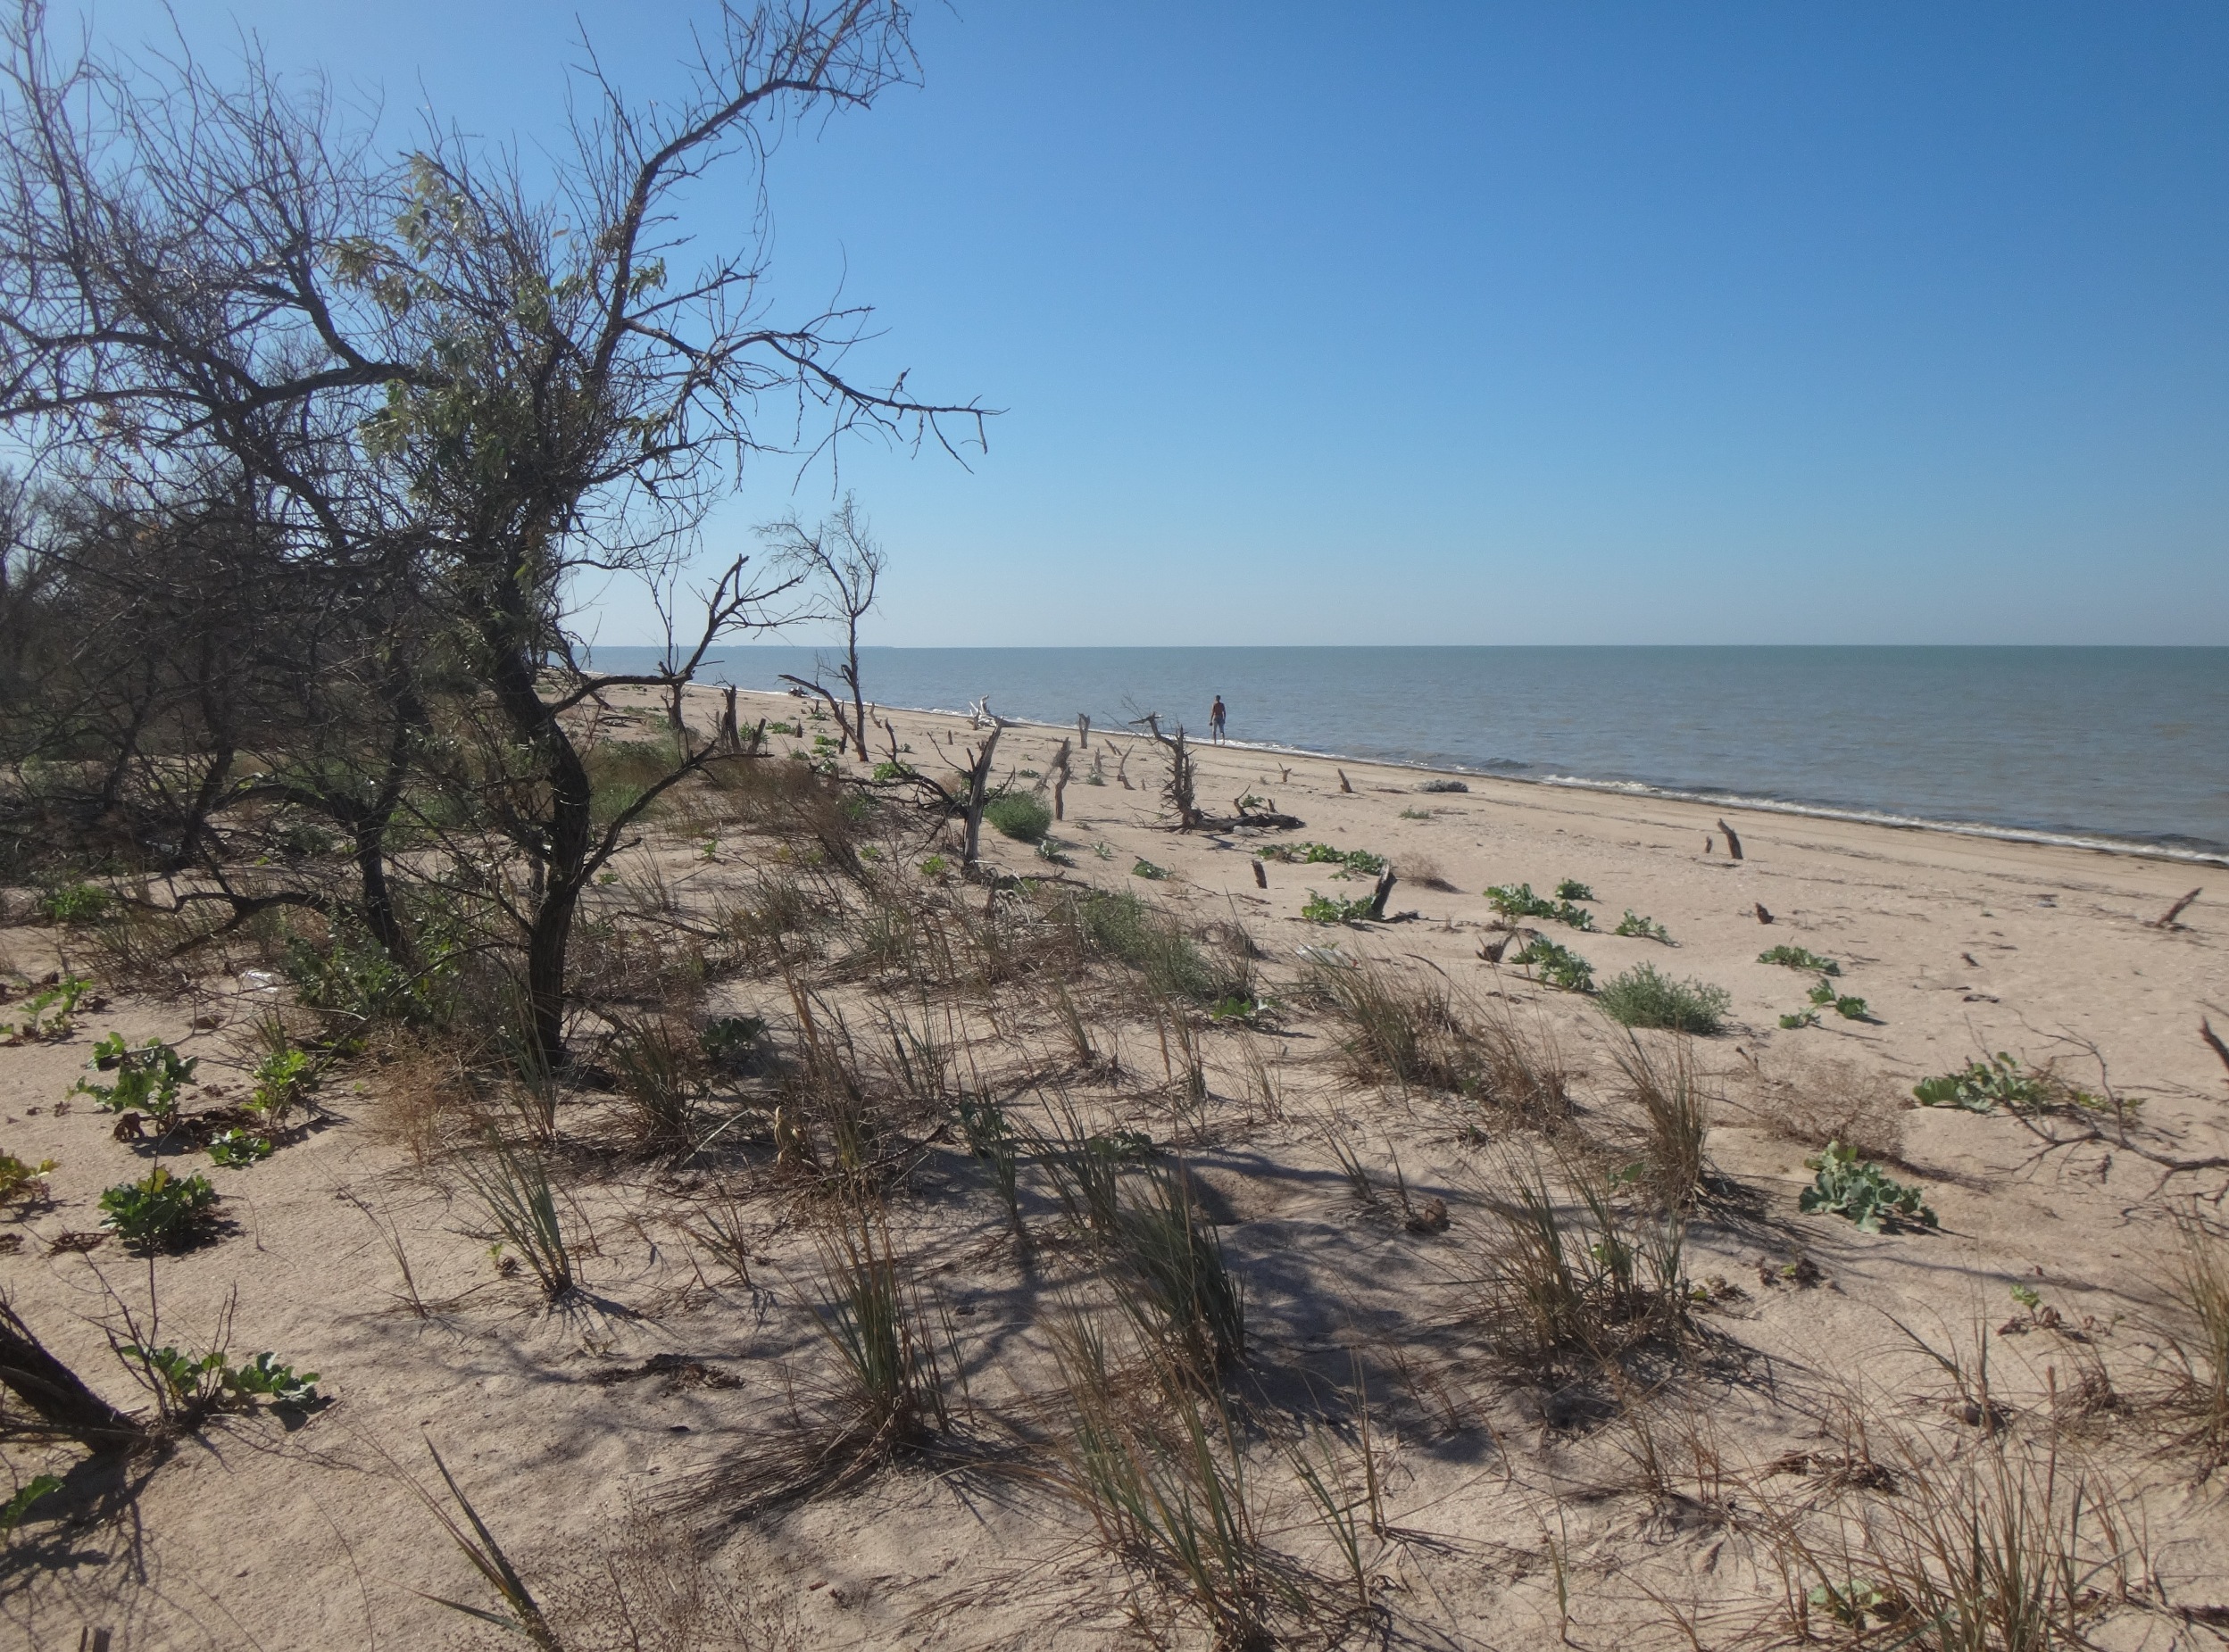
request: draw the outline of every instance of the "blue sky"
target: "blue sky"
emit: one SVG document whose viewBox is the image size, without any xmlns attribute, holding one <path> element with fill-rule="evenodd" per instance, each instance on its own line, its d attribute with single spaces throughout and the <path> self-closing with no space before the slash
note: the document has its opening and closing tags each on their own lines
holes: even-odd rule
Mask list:
<svg viewBox="0 0 2229 1652">
<path fill-rule="evenodd" d="M 865 359 L 926 390 L 1006 409 L 973 466 L 854 446 L 843 463 L 894 561 L 873 640 L 905 643 L 2008 642 L 2229 643 L 2229 9 L 2202 5 L 1081 5 L 963 3 L 919 20 L 925 84 L 785 145 L 772 168 L 778 306 L 802 314 L 836 292 L 877 305 L 883 333 Z M 559 119 L 575 12 L 511 0 L 208 0 L 178 6 L 188 38 L 221 52 L 237 25 L 255 30 L 281 67 L 328 69 L 345 90 L 382 96 L 397 143 L 422 101 L 475 132 L 533 145 Z M 641 96 L 674 89 L 692 6 L 594 0 L 578 19 Z M 824 508 L 832 479 L 770 462 L 714 525 L 708 557 L 781 510 Z M 146 0 L 99 6 L 97 31 L 126 44 L 162 28 Z M 744 200 L 713 178 L 696 201 L 708 242 L 737 224 Z M 604 606 L 603 641 L 648 641 L 646 607 L 616 595 Z"/>
</svg>

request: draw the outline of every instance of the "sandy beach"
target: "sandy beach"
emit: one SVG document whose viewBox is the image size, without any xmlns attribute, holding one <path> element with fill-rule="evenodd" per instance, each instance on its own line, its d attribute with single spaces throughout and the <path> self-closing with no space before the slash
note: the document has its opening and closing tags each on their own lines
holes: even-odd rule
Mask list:
<svg viewBox="0 0 2229 1652">
<path fill-rule="evenodd" d="M 1778 1645 L 1792 1633 L 1788 1522 L 1925 1503 L 1914 1476 L 1955 1486 L 2000 1432 L 2092 1479 L 2117 1526 L 2083 1609 L 2098 1646 L 2210 1645 L 2229 1608 L 2229 1523 L 2201 1452 L 2180 1440 L 2176 1378 L 2199 1335 L 2176 1298 L 2179 1214 L 2217 1215 L 2229 1153 L 2229 1072 L 2199 1030 L 2229 1024 L 2229 957 L 2217 872 L 2142 858 L 1467 777 L 1457 792 L 1413 769 L 1197 747 L 1201 806 L 1296 816 L 1298 829 L 1174 831 L 1157 795 L 1167 765 L 1135 731 L 1093 732 L 1044 850 L 985 828 L 986 880 L 961 882 L 952 827 L 894 807 L 866 829 L 867 876 L 919 891 L 975 960 L 945 998 L 870 944 L 860 891 L 724 792 L 678 793 L 596 895 L 576 967 L 613 972 L 651 943 L 718 954 L 684 1019 L 761 1018 L 768 1058 L 703 1102 L 734 1126 L 702 1153 L 648 1153 L 617 1144 L 609 1072 L 563 1087 L 552 1158 L 580 1290 L 549 1305 L 449 1162 L 470 1108 L 439 1058 L 390 1038 L 332 1070 L 320 1121 L 259 1165 L 213 1171 L 227 1225 L 212 1243 L 146 1262 L 99 1236 L 98 1194 L 160 1156 L 71 1092 L 100 1035 L 163 1039 L 202 1060 L 189 1109 L 240 1093 L 262 1014 L 312 1019 L 245 934 L 175 992 L 110 977 L 94 936 L 22 918 L 0 937 L 15 981 L 75 968 L 108 996 L 70 1038 L 0 1050 L 0 1150 L 55 1166 L 0 1227 L 6 1296 L 53 1349 L 119 1405 L 145 1405 L 110 1345 L 137 1324 L 152 1341 L 271 1350 L 319 1376 L 322 1409 L 238 1414 L 179 1440 L 153 1471 L 72 1477 L 64 1515 L 30 1517 L 12 1539 L 0 1640 L 62 1649 L 102 1626 L 120 1649 L 507 1644 L 428 1597 L 494 1602 L 438 1522 L 431 1442 L 574 1648 L 628 1645 L 614 1599 L 661 1617 L 640 1646 L 1053 1648 L 1217 1641 L 1183 1590 L 1109 1547 L 1060 1481 L 1060 1316 L 1102 1273 L 1048 1181 L 1024 1166 L 1021 1249 L 957 1118 L 897 1108 L 886 1220 L 956 1384 L 937 1440 L 805 1495 L 755 1507 L 836 1381 L 823 1279 L 831 1228 L 771 1116 L 803 1048 L 800 1010 L 842 1018 L 869 1091 L 897 1096 L 907 1035 L 936 1042 L 952 1083 L 1050 1133 L 1063 1112 L 1141 1134 L 1188 1180 L 1244 1293 L 1247 1346 L 1230 1388 L 1258 1529 L 1329 1601 L 1291 1639 L 1443 1647 Z M 1709 1111 L 1708 1177 L 1684 1228 L 1690 1334 L 1606 1385 L 1535 1382 L 1501 1344 L 1491 1293 L 1514 1166 L 1571 1152 L 1610 1174 L 1646 1157 L 1627 1060 L 1691 1066 Z M 1573 1117 L 1562 1137 L 1458 1092 L 1366 1073 L 1319 983 L 1345 959 L 1443 993 L 1467 1025 L 1503 1029 L 1567 1075 Z M 1210 949 L 1250 937 L 1259 1009 L 1156 1005 L 1117 960 L 1060 975 L 1034 959 L 1049 901 L 1132 893 Z M 1629 1035 L 1589 995 L 1547 985 L 1485 890 L 1570 881 L 1593 924 L 1523 920 L 1592 966 L 1597 987 L 1640 964 L 1730 995 L 1715 1036 Z M 1799 1206 L 1812 1156 L 1838 1136 L 1922 1194 L 1938 1225 L 1876 1233 Z M 1914 1083 L 2002 1051 L 2086 1102 L 2036 1116 L 1911 1105 Z M 1356 1582 L 1297 1471 L 1319 1422 L 1383 1489 Z M 1396 874 L 1384 921 L 1311 922 L 1306 903 L 1370 893 L 1343 866 L 1263 858 L 1278 843 L 1370 851 Z M 890 712 L 900 762 L 951 782 L 969 719 Z M 1029 792 L 1075 731 L 1008 727 L 995 771 Z M 742 695 L 742 721 L 800 722 L 760 763 L 782 763 L 832 727 L 787 696 Z M 1818 973 L 1759 961 L 1776 946 L 1829 958 L 1863 1015 L 1807 1014 Z M 748 919 L 786 879 L 807 892 L 782 945 Z M 645 695 L 603 738 L 653 738 L 660 725 Z M 1370 1421 L 1360 1441 L 1340 1396 L 1360 1372 Z M 1828 1474 L 1870 1445 L 1883 1479 Z M 689 717 L 709 734 L 719 698 L 698 693 Z M 2109 1113 L 2150 1156 L 2099 1133 Z M 1609 933 L 1630 913 L 1668 938 Z"/>
</svg>

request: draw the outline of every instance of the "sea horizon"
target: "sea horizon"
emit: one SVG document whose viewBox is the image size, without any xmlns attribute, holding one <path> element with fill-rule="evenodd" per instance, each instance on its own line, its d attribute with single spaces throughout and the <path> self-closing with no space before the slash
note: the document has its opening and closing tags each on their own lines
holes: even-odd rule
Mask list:
<svg viewBox="0 0 2229 1652">
<path fill-rule="evenodd" d="M 1102 728 L 1154 711 L 1201 735 L 1216 694 L 1229 707 L 1232 743 L 1264 751 L 1350 758 L 1548 784 L 1695 799 L 1741 808 L 2138 852 L 2229 865 L 2229 647 L 2186 644 L 1651 644 L 1582 643 L 909 647 L 882 643 L 861 649 L 868 699 L 894 709 L 963 712 L 980 697 L 1006 718 L 1060 726 L 1087 713 Z M 776 691 L 836 655 L 829 648 L 753 643 L 716 650 L 701 680 Z M 599 669 L 653 669 L 663 649 L 605 647 L 593 656 Z"/>
</svg>

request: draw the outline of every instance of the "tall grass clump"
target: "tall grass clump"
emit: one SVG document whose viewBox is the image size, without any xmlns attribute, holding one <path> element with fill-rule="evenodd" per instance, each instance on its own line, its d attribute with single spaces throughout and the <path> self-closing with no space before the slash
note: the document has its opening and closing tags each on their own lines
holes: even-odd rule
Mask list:
<svg viewBox="0 0 2229 1652">
<path fill-rule="evenodd" d="M 553 1302 L 571 1292 L 576 1283 L 570 1252 L 565 1241 L 545 1158 L 535 1146 L 511 1141 L 492 1126 L 487 1130 L 480 1148 L 460 1158 L 457 1164 L 503 1241 L 508 1242 L 532 1272 L 546 1297 Z"/>
<path fill-rule="evenodd" d="M 843 1439 L 854 1463 L 876 1459 L 944 1430 L 949 1424 L 944 1378 L 924 1304 L 902 1266 L 877 1213 L 863 1210 L 848 1218 L 823 1242 L 823 1282 L 817 1312 L 821 1329 L 838 1357 L 842 1400 L 853 1415 Z"/>
<path fill-rule="evenodd" d="M 1052 824 L 1052 810 L 1043 800 L 1032 793 L 1008 792 L 990 800 L 984 809 L 984 820 L 1009 839 L 1035 843 L 1044 841 Z"/>
<path fill-rule="evenodd" d="M 1709 1111 L 1690 1046 L 1684 1038 L 1674 1044 L 1668 1056 L 1656 1055 L 1629 1033 L 1626 1046 L 1615 1053 L 1630 1096 L 1642 1115 L 1645 1158 L 1651 1185 L 1666 1209 L 1685 1212 L 1695 1204 L 1708 1174 L 1706 1146 L 1709 1126 Z"/>
<path fill-rule="evenodd" d="M 1610 1188 L 1582 1168 L 1568 1169 L 1571 1198 L 1559 1199 L 1538 1164 L 1511 1163 L 1510 1191 L 1491 1204 L 1502 1241 L 1487 1259 L 1488 1315 L 1506 1356 L 1535 1370 L 1552 1370 L 1570 1364 L 1605 1366 L 1647 1343 L 1674 1339 L 1687 1330 L 1689 1295 L 1684 1264 L 1684 1223 L 1675 1211 L 1659 1220 L 1623 1210 Z"/>
<path fill-rule="evenodd" d="M 1767 1548 L 1782 1573 L 1787 1631 L 1800 1642 L 1826 1638 L 1851 1646 L 1923 1648 L 1928 1652 L 2069 1652 L 2095 1647 L 2098 1621 L 2129 1601 L 2132 1584 L 2148 1571 L 2139 1532 L 2114 1496 L 2091 1472 L 2061 1457 L 2056 1444 L 2036 1449 L 2008 1432 L 1954 1457 L 1906 1436 L 1898 1441 L 1889 1466 L 1897 1494 L 1782 1515 L 1764 1526 Z"/>
<path fill-rule="evenodd" d="M 1341 1045 L 1357 1075 L 1389 1079 L 1404 1085 L 1454 1091 L 1467 1088 L 1476 1068 L 1475 1050 L 1454 1006 L 1453 991 L 1443 976 L 1368 959 L 1319 961 L 1312 966 L 1310 984 L 1328 1003 L 1345 1028 Z"/>
<path fill-rule="evenodd" d="M 1255 992 L 1253 961 L 1242 946 L 1226 946 L 1211 954 L 1185 934 L 1172 919 L 1127 892 L 1119 894 L 1097 893 L 1085 897 L 1076 908 L 1076 919 L 1085 942 L 1094 950 L 1136 969 L 1158 995 L 1213 1006 L 1230 999 L 1251 1000 Z"/>
<path fill-rule="evenodd" d="M 647 1017 L 622 1027 L 609 1051 L 620 1092 L 627 1100 L 635 1133 L 645 1146 L 661 1151 L 685 1150 L 694 1146 L 703 1055 L 699 1040 L 662 1017 Z"/>
<path fill-rule="evenodd" d="M 1058 1354 L 1068 1419 L 1047 1478 L 1053 1490 L 1090 1518 L 1102 1545 L 1141 1581 L 1173 1598 L 1202 1622 L 1215 1647 L 1236 1652 L 1275 1646 L 1280 1620 L 1310 1616 L 1312 1605 L 1302 1576 L 1267 1545 L 1237 1428 L 1221 1395 L 1169 1358 L 1147 1350 L 1144 1371 L 1115 1369 L 1102 1335 L 1078 1314 L 1058 1334 Z"/>
<path fill-rule="evenodd" d="M 2182 1397 L 2195 1418 L 2192 1436 L 2209 1470 L 2229 1462 L 2229 1248 L 2217 1231 L 2193 1212 L 2175 1217 L 2182 1254 L 2172 1292 L 2195 1332 L 2192 1347 L 2178 1340 L 2175 1344 L 2183 1364 Z"/>
<path fill-rule="evenodd" d="M 1188 1368 L 1206 1379 L 1227 1374 L 1243 1359 L 1245 1345 L 1243 1291 L 1226 1264 L 1218 1236 L 1198 1213 L 1188 1182 L 1179 1168 L 1158 1167 L 1140 1179 L 1145 1191 L 1119 1209 L 1116 1232 L 1119 1261 L 1127 1276 L 1124 1302 L 1135 1317 L 1155 1332 Z"/>
<path fill-rule="evenodd" d="M 1596 1000 L 1605 1013 L 1627 1027 L 1662 1029 L 1711 1036 L 1721 1031 L 1733 1000 L 1727 990 L 1693 980 L 1676 981 L 1643 962 L 1602 984 Z"/>
</svg>

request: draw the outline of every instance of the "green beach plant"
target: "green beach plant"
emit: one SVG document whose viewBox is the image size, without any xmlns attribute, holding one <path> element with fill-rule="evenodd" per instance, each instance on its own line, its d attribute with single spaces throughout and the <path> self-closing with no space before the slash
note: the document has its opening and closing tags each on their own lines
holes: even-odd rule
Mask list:
<svg viewBox="0 0 2229 1652">
<path fill-rule="evenodd" d="M 234 1126 L 220 1133 L 209 1141 L 206 1150 L 213 1164 L 220 1167 L 245 1168 L 270 1157 L 274 1150 L 269 1138 L 251 1134 Z"/>
<path fill-rule="evenodd" d="M 1302 906 L 1301 916 L 1307 921 L 1326 926 L 1366 920 L 1370 917 L 1374 902 L 1370 897 L 1343 898 L 1325 895 L 1310 888 L 1308 900 Z"/>
<path fill-rule="evenodd" d="M 1559 883 L 1554 892 L 1557 900 L 1564 901 L 1592 901 L 1598 899 L 1590 886 L 1580 881 L 1573 879 L 1565 879 Z"/>
<path fill-rule="evenodd" d="M 114 904 L 114 897 L 106 889 L 81 881 L 55 886 L 41 893 L 35 905 L 39 915 L 58 925 L 80 925 L 95 923 L 106 915 Z"/>
<path fill-rule="evenodd" d="M 1720 1033 L 1733 1000 L 1727 990 L 1694 980 L 1677 981 L 1643 962 L 1620 974 L 1603 984 L 1598 1000 L 1605 1013 L 1628 1027 L 1656 1028 L 1709 1036 Z"/>
<path fill-rule="evenodd" d="M 1806 1158 L 1803 1165 L 1816 1173 L 1813 1185 L 1800 1194 L 1799 1208 L 1807 1214 L 1820 1213 L 1842 1216 L 1867 1233 L 1882 1233 L 1884 1224 L 1936 1227 L 1936 1215 L 1924 1202 L 1920 1189 L 1896 1182 L 1874 1163 L 1861 1159 L 1854 1148 L 1832 1141 L 1821 1153 Z"/>
<path fill-rule="evenodd" d="M 1760 964 L 1780 966 L 1805 972 L 1837 976 L 1842 973 L 1840 965 L 1834 960 L 1815 954 L 1801 947 L 1783 944 L 1773 947 L 1759 954 L 1757 960 Z"/>
<path fill-rule="evenodd" d="M 7 1042 L 14 1043 L 36 1042 L 67 1038 L 74 1031 L 74 1018 L 80 1002 L 92 992 L 93 981 L 65 972 L 54 984 L 40 989 L 21 1002 L 20 1018 L 0 1025 Z"/>
<path fill-rule="evenodd" d="M 1817 1009 L 1832 1009 L 1837 1015 L 1846 1019 L 1863 1020 L 1869 1019 L 1868 1007 L 1864 998 L 1838 993 L 1828 981 L 1822 979 L 1806 993 L 1809 1003 Z"/>
<path fill-rule="evenodd" d="M 1620 936 L 1652 939 L 1668 945 L 1673 943 L 1665 926 L 1648 917 L 1636 914 L 1627 908 L 1613 933 Z"/>
<path fill-rule="evenodd" d="M 1593 989 L 1593 974 L 1592 963 L 1556 942 L 1536 936 L 1510 961 L 1530 971 L 1536 978 L 1561 990 L 1585 994 Z"/>
<path fill-rule="evenodd" d="M 1032 793 L 1009 792 L 991 799 L 984 809 L 984 820 L 1009 839 L 1035 843 L 1044 840 L 1052 823 L 1052 812 L 1049 805 Z"/>
<path fill-rule="evenodd" d="M 1387 868 L 1387 858 L 1365 850 L 1346 851 L 1318 843 L 1302 842 L 1265 845 L 1256 851 L 1261 859 L 1288 864 L 1332 865 L 1342 868 L 1333 876 L 1341 877 L 1359 876 L 1376 877 Z"/>
<path fill-rule="evenodd" d="M 2032 1069 L 2007 1051 L 1975 1059 L 1960 1070 L 1925 1079 L 1914 1086 L 1913 1094 L 1919 1106 L 1949 1107 L 1986 1115 L 2000 1106 L 2017 1113 L 2042 1113 L 2082 1092 L 2071 1092 L 2049 1072 Z"/>
<path fill-rule="evenodd" d="M 145 1250 L 184 1247 L 204 1231 L 219 1197 L 213 1186 L 198 1172 L 179 1177 L 160 1165 L 138 1181 L 112 1185 L 100 1195 L 101 1227 L 115 1233 L 127 1245 Z"/>
<path fill-rule="evenodd" d="M 179 1108 L 181 1086 L 194 1082 L 199 1058 L 181 1058 L 173 1047 L 159 1038 L 150 1038 L 142 1047 L 130 1048 L 121 1034 L 112 1032 L 96 1044 L 90 1067 L 116 1074 L 113 1083 L 100 1084 L 80 1078 L 70 1093 L 88 1095 L 98 1107 L 112 1113 L 143 1110 L 164 1131 L 175 1123 Z"/>
<path fill-rule="evenodd" d="M 34 1165 L 7 1152 L 0 1152 L 0 1208 L 18 1200 L 29 1200 L 37 1194 L 44 1194 L 46 1189 L 46 1178 L 56 1166 L 56 1161 L 49 1158 Z"/>
<path fill-rule="evenodd" d="M 1555 917 L 1558 909 L 1554 901 L 1535 894 L 1529 883 L 1514 884 L 1488 886 L 1484 892 L 1486 900 L 1503 917 L 1513 921 L 1534 917 Z"/>
</svg>

